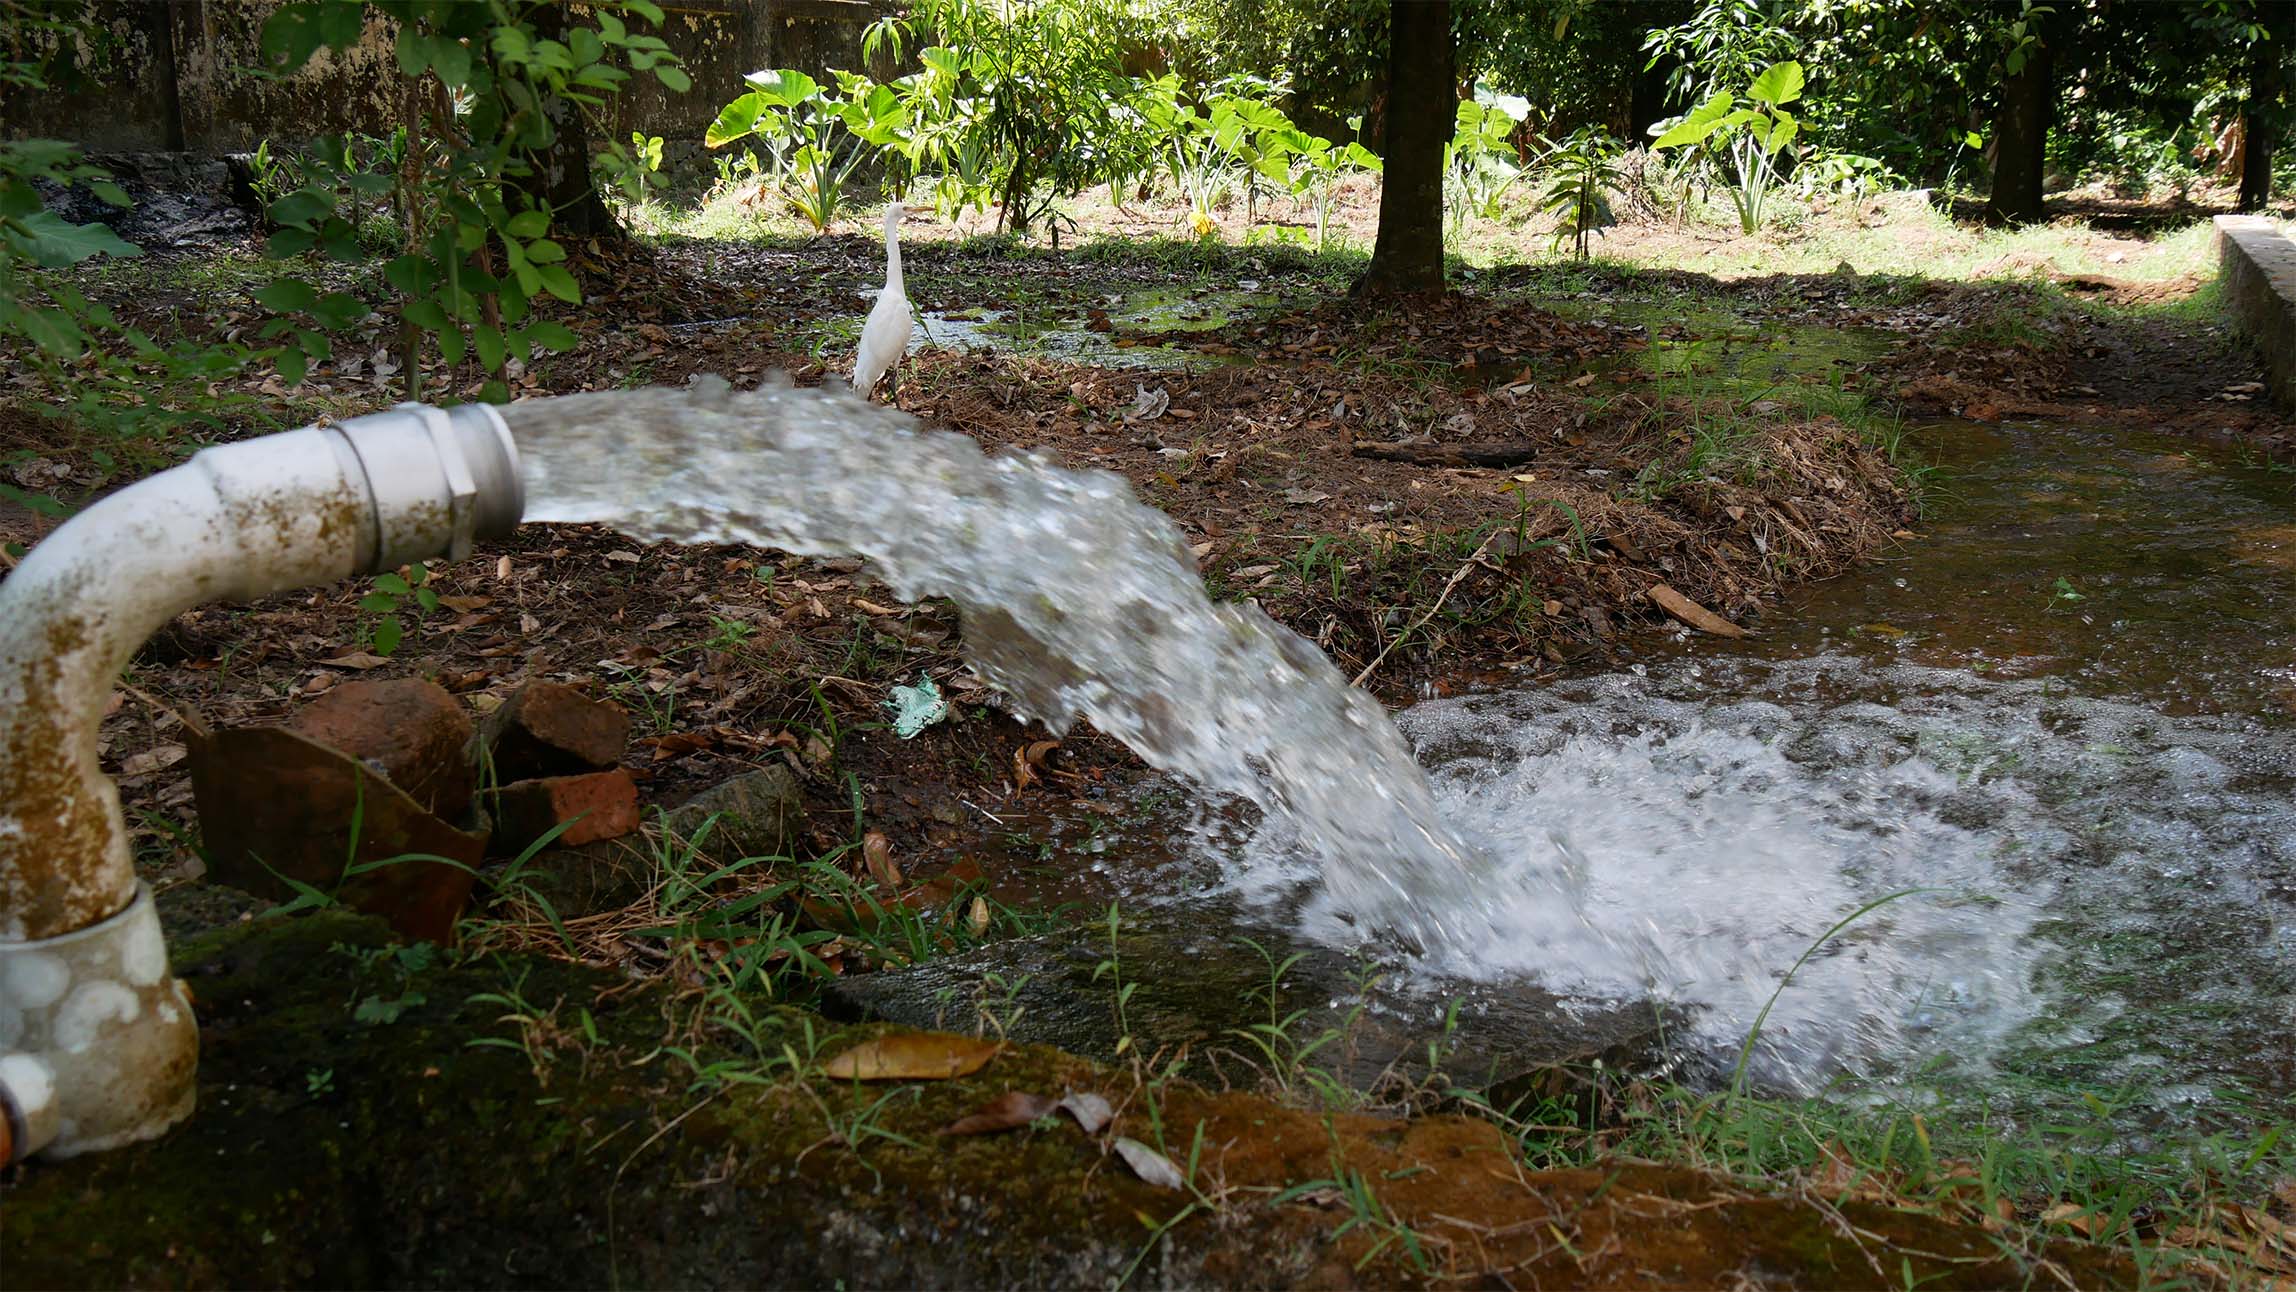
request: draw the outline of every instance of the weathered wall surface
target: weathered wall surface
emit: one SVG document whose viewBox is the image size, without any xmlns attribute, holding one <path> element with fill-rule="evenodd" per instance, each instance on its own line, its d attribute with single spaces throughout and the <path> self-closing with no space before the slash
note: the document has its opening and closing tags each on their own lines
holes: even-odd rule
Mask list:
<svg viewBox="0 0 2296 1292">
<path fill-rule="evenodd" d="M 349 130 L 382 134 L 401 118 L 405 87 L 396 73 L 390 24 L 375 17 L 356 47 L 320 53 L 300 74 L 280 80 L 259 74 L 258 43 L 263 23 L 280 0 L 92 0 L 62 52 L 66 54 L 47 91 L 0 89 L 0 136 L 65 138 L 102 151 L 188 150 L 212 154 L 247 151 L 266 139 L 282 145 Z M 698 139 L 752 70 L 789 65 L 821 77 L 831 67 L 860 68 L 862 32 L 881 10 L 869 0 L 672 0 L 660 35 L 684 61 L 694 84 L 686 93 L 671 94 L 650 77 L 633 78 L 602 127 L 617 139 L 639 130 L 673 139 Z M 56 37 L 18 34 L 45 53 L 55 48 Z M 587 7 L 573 5 L 577 23 Z"/>
<path fill-rule="evenodd" d="M 2220 216 L 2215 219 L 2225 303 L 2240 329 L 2250 337 L 2265 363 L 2267 382 L 2276 400 L 2284 407 L 2296 407 L 2296 248 L 2278 221 L 2259 216 Z"/>
</svg>

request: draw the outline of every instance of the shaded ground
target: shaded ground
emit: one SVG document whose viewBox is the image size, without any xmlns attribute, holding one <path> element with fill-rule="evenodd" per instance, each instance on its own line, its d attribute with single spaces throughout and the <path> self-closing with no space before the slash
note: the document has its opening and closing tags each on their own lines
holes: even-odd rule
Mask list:
<svg viewBox="0 0 2296 1292">
<path fill-rule="evenodd" d="M 548 964 L 408 959 L 366 921 L 330 914 L 240 928 L 179 946 L 175 961 L 202 1005 L 201 1112 L 164 1141 L 11 1174 L 0 1236 L 14 1286 L 770 1286 L 1392 1286 L 1433 1282 L 1502 1287 L 1924 1286 L 2098 1286 L 2131 1282 L 2137 1273 L 2112 1250 L 2064 1240 L 2023 1249 L 1994 1233 L 1863 1199 L 1849 1183 L 1795 1197 L 1756 1196 L 1702 1172 L 1622 1161 L 1601 1169 L 1529 1170 L 1516 1140 L 1485 1118 L 1323 1115 L 1017 1045 L 960 1080 L 853 1082 L 826 1075 L 841 1052 L 878 1031 L 834 1028 L 789 1010 L 754 1015 L 744 1043 L 699 1025 L 691 994 Z M 1102 1095 L 1116 1119 L 1096 1134 L 1060 1114 L 998 1134 L 950 1137 L 944 1129 L 1011 1091 L 1056 1096 L 1073 1090 Z M 1111 1151 L 1125 1136 L 1181 1178 L 1160 1186 Z"/>
</svg>

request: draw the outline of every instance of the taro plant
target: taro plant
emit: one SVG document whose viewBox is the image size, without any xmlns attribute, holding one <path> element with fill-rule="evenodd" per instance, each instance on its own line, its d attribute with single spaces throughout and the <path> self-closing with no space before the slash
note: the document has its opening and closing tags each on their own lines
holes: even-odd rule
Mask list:
<svg viewBox="0 0 2296 1292">
<path fill-rule="evenodd" d="M 1538 211 L 1557 220 L 1552 246 L 1559 249 L 1566 241 L 1574 241 L 1578 260 L 1589 258 L 1589 235 L 1616 223 L 1610 199 L 1624 183 L 1618 163 L 1623 149 L 1617 140 L 1599 127 L 1582 127 L 1548 149 L 1544 160 L 1550 180 L 1538 199 Z"/>
<path fill-rule="evenodd" d="M 1444 147 L 1445 209 L 1452 237 L 1458 237 L 1469 218 L 1498 219 L 1504 194 L 1524 176 L 1515 160 L 1517 153 L 1512 137 L 1529 106 L 1526 100 L 1477 91 L 1477 96 L 1458 103 L 1454 138 Z"/>
<path fill-rule="evenodd" d="M 1723 88 L 1677 121 L 1652 126 L 1654 151 L 1697 147 L 1723 172 L 1744 234 L 1752 234 L 1764 226 L 1770 211 L 1770 200 L 1780 181 L 1781 165 L 1801 128 L 1788 106 L 1800 98 L 1805 75 L 1801 64 L 1789 61 L 1772 64 L 1747 84 L 1742 94 Z"/>
<path fill-rule="evenodd" d="M 1382 160 L 1356 140 L 1341 146 L 1293 127 L 1288 131 L 1286 141 L 1291 162 L 1289 186 L 1295 199 L 1305 202 L 1314 213 L 1316 250 L 1323 250 L 1327 239 L 1330 217 L 1335 206 L 1339 183 L 1348 175 L 1359 171 L 1379 174 L 1383 168 Z M 1351 126 L 1360 128 L 1361 117 L 1352 119 Z"/>
<path fill-rule="evenodd" d="M 864 156 L 864 137 L 843 138 L 851 124 L 869 125 L 866 94 L 857 99 L 838 99 L 807 74 L 789 68 L 749 74 L 750 90 L 727 105 L 705 133 L 705 145 L 714 148 L 754 137 L 767 151 L 762 168 L 767 182 L 792 212 L 818 233 L 826 233 L 847 205 L 848 183 Z M 889 91 L 879 100 L 889 116 L 898 107 Z M 863 79 L 846 74 L 852 81 L 865 84 Z"/>
</svg>

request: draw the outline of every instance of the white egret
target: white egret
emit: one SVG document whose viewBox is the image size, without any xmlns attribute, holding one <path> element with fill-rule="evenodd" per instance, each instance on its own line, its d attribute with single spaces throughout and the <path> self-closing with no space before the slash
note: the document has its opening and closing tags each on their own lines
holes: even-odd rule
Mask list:
<svg viewBox="0 0 2296 1292">
<path fill-rule="evenodd" d="M 906 210 L 898 200 L 888 205 L 884 219 L 888 275 L 862 330 L 853 375 L 852 386 L 868 398 L 879 382 L 905 355 L 911 337 L 912 315 L 904 289 L 897 227 Z"/>
</svg>

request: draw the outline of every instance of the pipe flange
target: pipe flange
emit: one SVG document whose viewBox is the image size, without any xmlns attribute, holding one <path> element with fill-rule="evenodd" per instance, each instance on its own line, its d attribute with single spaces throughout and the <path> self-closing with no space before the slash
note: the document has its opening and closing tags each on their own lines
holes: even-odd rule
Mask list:
<svg viewBox="0 0 2296 1292">
<path fill-rule="evenodd" d="M 190 1115 L 195 1102 L 198 1031 L 188 991 L 169 971 L 167 951 L 150 888 L 140 884 L 130 905 L 104 921 L 73 932 L 31 942 L 0 942 L 0 1098 L 18 1159 L 36 1151 L 62 1158 L 156 1137 Z"/>
</svg>

